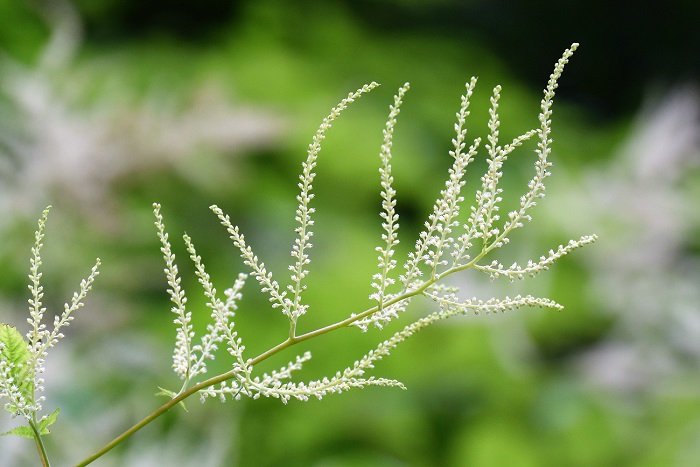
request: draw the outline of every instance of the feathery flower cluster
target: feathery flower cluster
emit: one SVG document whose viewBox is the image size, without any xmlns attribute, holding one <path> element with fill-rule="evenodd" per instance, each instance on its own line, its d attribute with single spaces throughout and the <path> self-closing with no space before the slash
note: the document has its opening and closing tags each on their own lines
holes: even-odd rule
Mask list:
<svg viewBox="0 0 700 467">
<path fill-rule="evenodd" d="M 39 394 L 44 390 L 42 375 L 45 371 L 44 364 L 49 351 L 65 336 L 60 330 L 70 325 L 76 311 L 82 307 L 87 294 L 99 272 L 100 261 L 98 258 L 88 277 L 80 282 L 79 290 L 73 294 L 70 302 L 64 304 L 64 311 L 59 315 L 55 316 L 52 329 L 42 322 L 45 311 L 42 301 L 44 295 L 40 272 L 42 243 L 50 206 L 43 211 L 38 224 L 30 260 L 29 289 L 32 297 L 28 300 L 30 317 L 26 320 L 31 327 L 25 337 L 14 327 L 0 323 L 0 398 L 9 400 L 3 406 L 14 416 L 21 416 L 41 434 L 48 433 L 48 426 L 56 421 L 58 410 L 38 420 L 37 415 L 41 410 L 45 397 Z M 18 427 L 8 433 L 31 437 L 34 433 L 27 427 Z"/>
<path fill-rule="evenodd" d="M 302 335 L 297 334 L 297 320 L 309 310 L 302 298 L 309 266 L 314 209 L 311 205 L 316 162 L 327 130 L 348 105 L 378 85 L 371 83 L 348 95 L 323 121 L 313 138 L 300 176 L 295 240 L 292 247 L 289 285 L 281 286 L 247 243 L 239 229 L 219 207 L 211 206 L 237 248 L 243 261 L 274 308 L 281 308 L 289 323 L 289 338 L 254 359 L 243 358 L 245 347 L 233 328 L 233 317 L 243 276 L 227 294 L 228 301 L 220 300 L 189 237 L 184 238 L 211 309 L 212 324 L 200 345 L 194 347 L 190 313 L 185 310 L 186 300 L 157 204 L 154 210 L 166 266 L 165 270 L 178 327 L 173 367 L 185 383 L 206 371 L 204 360 L 212 358 L 217 343 L 225 342 L 234 360 L 231 370 L 200 390 L 201 398 L 275 397 L 286 403 L 291 399 L 306 400 L 369 385 L 404 387 L 400 381 L 365 376 L 366 372 L 400 343 L 422 328 L 455 315 L 503 312 L 524 307 L 540 307 L 561 310 L 561 305 L 549 299 L 528 295 L 485 300 L 460 298 L 457 289 L 443 284 L 445 277 L 471 268 L 490 275 L 492 279 L 503 276 L 513 280 L 536 275 L 573 250 L 596 240 L 595 235 L 581 237 L 522 267 L 516 263 L 507 268 L 497 261 L 484 263 L 485 256 L 508 243 L 510 233 L 531 219 L 530 211 L 545 194 L 544 180 L 550 175 L 551 115 L 554 92 L 565 65 L 578 45 L 574 43 L 557 62 L 541 101 L 539 128 L 528 131 L 502 146 L 499 140 L 499 115 L 500 85 L 493 90 L 488 126 L 489 132 L 486 145 L 488 167 L 475 194 L 469 216 L 463 221 L 461 214 L 467 168 L 477 155 L 481 142 L 478 137 L 468 146 L 466 125 L 470 102 L 477 81 L 474 77 L 468 82 L 458 112 L 448 177 L 416 243 L 403 265 L 404 273 L 396 275 L 395 249 L 399 242 L 399 226 L 391 164 L 393 133 L 402 102 L 409 87 L 408 82 L 399 89 L 390 108 L 380 153 L 381 243 L 376 249 L 378 270 L 372 277 L 371 307 L 336 323 Z M 292 375 L 311 359 L 307 351 L 279 370 L 260 376 L 253 376 L 254 365 L 270 356 L 300 342 L 343 327 L 354 326 L 366 331 L 371 324 L 379 328 L 398 318 L 413 298 L 422 295 L 437 303 L 439 310 L 406 326 L 346 369 L 328 377 L 306 383 L 291 381 Z M 520 208 L 509 213 L 507 221 L 500 222 L 502 168 L 509 155 L 526 141 L 538 137 L 534 175 L 520 199 Z"/>
</svg>

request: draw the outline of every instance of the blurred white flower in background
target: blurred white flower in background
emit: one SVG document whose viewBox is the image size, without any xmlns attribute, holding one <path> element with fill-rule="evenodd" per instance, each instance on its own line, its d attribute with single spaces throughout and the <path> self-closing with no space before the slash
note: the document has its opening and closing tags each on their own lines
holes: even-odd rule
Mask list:
<svg viewBox="0 0 700 467">
<path fill-rule="evenodd" d="M 218 174 L 220 179 L 226 162 L 220 156 L 236 154 L 246 150 L 270 146 L 278 141 L 284 129 L 282 117 L 270 111 L 232 105 L 220 86 L 205 81 L 188 96 L 170 96 L 158 92 L 158 82 L 153 82 L 151 95 L 127 104 L 125 100 L 134 101 L 133 96 L 120 96 L 125 86 L 119 82 L 118 67 L 101 87 L 100 96 L 90 96 L 91 104 L 85 104 L 85 87 L 97 78 L 75 64 L 73 59 L 80 44 L 80 22 L 70 3 L 46 2 L 42 10 L 51 27 L 52 36 L 35 65 L 28 67 L 15 62 L 8 57 L 0 57 L 0 220 L 0 229 L 12 218 L 28 215 L 33 217 L 49 203 L 65 202 L 96 223 L 110 222 L 110 205 L 117 201 L 110 196 L 115 183 L 136 172 L 165 168 L 175 171 L 192 183 L 201 185 Z M 191 161 L 196 156 L 203 156 L 197 161 Z"/>
<path fill-rule="evenodd" d="M 599 234 L 600 242 L 582 259 L 588 262 L 591 280 L 591 293 L 600 307 L 613 316 L 615 324 L 604 340 L 581 359 L 583 371 L 589 381 L 598 386 L 621 390 L 659 390 L 661 378 L 697 373 L 700 366 L 700 257 L 696 238 L 700 230 L 700 98 L 695 89 L 687 87 L 677 89 L 658 100 L 648 103 L 634 123 L 626 141 L 613 157 L 579 175 L 563 174 L 558 181 L 571 187 L 568 196 L 554 196 L 544 205 L 551 222 L 558 222 L 561 229 L 577 231 L 584 227 Z"/>
</svg>

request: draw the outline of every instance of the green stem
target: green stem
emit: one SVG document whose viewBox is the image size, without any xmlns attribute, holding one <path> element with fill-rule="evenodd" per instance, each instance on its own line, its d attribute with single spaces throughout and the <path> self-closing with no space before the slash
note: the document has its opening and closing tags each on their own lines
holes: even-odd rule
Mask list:
<svg viewBox="0 0 700 467">
<path fill-rule="evenodd" d="M 205 388 L 225 381 L 234 377 L 234 371 L 229 371 L 198 384 L 181 393 L 175 397 L 171 399 L 149 415 L 134 425 L 95 453 L 76 465 L 76 467 L 86 466 L 102 456 L 120 444 L 125 440 L 145 426 L 167 412 L 173 407 L 188 397 Z"/>
<path fill-rule="evenodd" d="M 33 432 L 35 442 L 43 467 L 50 467 L 50 464 L 41 435 L 40 430 L 37 425 L 36 419 L 28 423 Z"/>
</svg>

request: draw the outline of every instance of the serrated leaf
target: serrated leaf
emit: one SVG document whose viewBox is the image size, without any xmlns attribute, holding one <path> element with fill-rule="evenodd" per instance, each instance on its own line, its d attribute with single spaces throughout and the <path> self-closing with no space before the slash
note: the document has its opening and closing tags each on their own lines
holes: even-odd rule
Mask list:
<svg viewBox="0 0 700 467">
<path fill-rule="evenodd" d="M 50 430 L 48 430 L 48 427 L 55 423 L 60 410 L 58 407 L 53 413 L 40 421 L 40 432 L 42 435 L 46 434 L 50 434 Z"/>
<path fill-rule="evenodd" d="M 22 335 L 15 327 L 0 323 L 0 343 L 4 344 L 1 353 L 3 359 L 17 366 L 23 367 L 28 362 L 31 357 L 27 343 Z"/>
<path fill-rule="evenodd" d="M 47 435 L 51 433 L 48 427 L 55 423 L 57 419 L 60 410 L 58 407 L 52 414 L 46 417 L 40 421 L 39 426 L 39 431 L 41 435 Z M 30 426 L 20 426 L 6 432 L 0 433 L 0 436 L 13 435 L 28 438 L 34 438 L 34 433 Z"/>
<path fill-rule="evenodd" d="M 28 348 L 28 344 L 22 335 L 15 327 L 0 322 L 0 341 L 3 345 L 0 354 L 0 359 L 6 362 L 10 368 L 9 375 L 13 379 L 13 383 L 27 400 L 32 400 L 34 390 L 32 377 L 30 377 L 31 371 L 29 365 L 32 355 Z M 18 409 L 13 405 L 9 404 L 4 407 L 10 412 L 14 414 Z"/>
<path fill-rule="evenodd" d="M 33 438 L 34 436 L 33 432 L 30 427 L 26 426 L 20 426 L 11 430 L 1 433 L 0 436 L 13 435 L 28 438 Z"/>
</svg>

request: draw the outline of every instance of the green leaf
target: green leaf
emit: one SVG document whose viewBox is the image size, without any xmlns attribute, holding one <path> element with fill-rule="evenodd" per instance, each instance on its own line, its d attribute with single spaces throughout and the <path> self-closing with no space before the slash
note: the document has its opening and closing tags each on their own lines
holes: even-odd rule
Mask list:
<svg viewBox="0 0 700 467">
<path fill-rule="evenodd" d="M 42 435 L 46 434 L 50 434 L 50 430 L 48 430 L 48 427 L 56 422 L 58 414 L 60 410 L 58 407 L 53 413 L 40 421 L 40 432 Z"/>
<path fill-rule="evenodd" d="M 40 421 L 39 426 L 39 430 L 41 435 L 47 435 L 51 433 L 48 427 L 55 423 L 60 410 L 58 407 L 52 414 L 46 417 Z M 34 433 L 30 426 L 20 426 L 11 430 L 1 433 L 0 432 L 0 436 L 12 435 L 29 438 L 34 438 Z"/>
<path fill-rule="evenodd" d="M 4 347 L 1 352 L 2 358 L 16 366 L 24 367 L 31 357 L 27 343 L 22 335 L 15 327 L 0 323 L 0 343 L 4 344 Z"/>
<path fill-rule="evenodd" d="M 10 367 L 9 376 L 13 379 L 13 383 L 27 400 L 33 400 L 33 395 L 34 389 L 33 384 L 32 369 L 29 364 L 32 356 L 27 343 L 22 334 L 14 327 L 0 322 L 0 341 L 3 345 L 0 354 L 0 359 L 8 363 Z M 14 405 L 10 404 L 4 407 L 11 413 L 16 413 L 17 409 Z"/>
<path fill-rule="evenodd" d="M 29 426 L 20 426 L 13 429 L 0 434 L 0 436 L 13 435 L 28 438 L 33 438 L 34 436 L 33 432 Z"/>
</svg>

